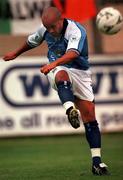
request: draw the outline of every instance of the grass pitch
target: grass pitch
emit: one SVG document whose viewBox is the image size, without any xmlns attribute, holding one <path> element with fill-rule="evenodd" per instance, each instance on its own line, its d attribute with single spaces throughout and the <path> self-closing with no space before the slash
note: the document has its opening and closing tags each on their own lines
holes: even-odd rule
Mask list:
<svg viewBox="0 0 123 180">
<path fill-rule="evenodd" d="M 102 135 L 102 154 L 103 160 L 109 167 L 111 174 L 110 176 L 103 176 L 99 177 L 97 176 L 93 176 L 91 172 L 91 160 L 90 151 L 84 135 L 67 136 L 53 137 L 41 137 L 27 138 L 5 139 L 0 139 L 0 180 L 88 180 L 92 179 L 109 180 L 123 180 L 123 133 L 118 134 L 108 134 Z"/>
</svg>

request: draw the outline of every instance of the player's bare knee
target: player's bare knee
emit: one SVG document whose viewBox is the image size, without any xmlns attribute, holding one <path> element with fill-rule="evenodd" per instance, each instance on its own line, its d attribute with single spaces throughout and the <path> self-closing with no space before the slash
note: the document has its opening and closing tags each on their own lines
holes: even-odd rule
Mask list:
<svg viewBox="0 0 123 180">
<path fill-rule="evenodd" d="M 81 113 L 82 119 L 84 123 L 87 122 L 95 121 L 95 113 L 94 112 L 86 111 L 88 112 L 83 112 Z"/>
<path fill-rule="evenodd" d="M 95 114 L 95 110 L 94 106 L 90 104 L 91 105 L 86 106 L 82 106 L 80 109 L 80 111 L 82 118 L 83 122 L 90 122 L 95 120 L 96 119 Z"/>
<path fill-rule="evenodd" d="M 55 81 L 56 83 L 60 81 L 70 81 L 68 73 L 64 70 L 60 70 L 60 72 L 59 70 L 55 76 Z"/>
</svg>

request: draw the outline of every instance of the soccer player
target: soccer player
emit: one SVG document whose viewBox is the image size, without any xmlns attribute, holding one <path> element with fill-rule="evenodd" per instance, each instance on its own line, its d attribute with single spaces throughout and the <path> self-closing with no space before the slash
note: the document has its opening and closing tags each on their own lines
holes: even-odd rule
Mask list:
<svg viewBox="0 0 123 180">
<path fill-rule="evenodd" d="M 63 106 L 66 110 L 66 112 L 69 121 L 73 128 L 80 128 L 79 114 L 77 109 L 79 109 L 84 126 L 85 127 L 86 137 L 89 144 L 92 157 L 92 170 L 93 174 L 98 175 L 104 175 L 108 174 L 107 166 L 101 161 L 101 137 L 100 132 L 97 121 L 95 115 L 95 111 L 94 96 L 92 88 L 91 72 L 89 68 L 88 53 L 88 47 L 87 36 L 85 28 L 77 22 L 63 18 L 62 18 L 61 14 L 57 8 L 53 7 L 48 7 L 50 8 L 45 9 L 41 16 L 42 24 L 40 28 L 33 34 L 28 36 L 27 41 L 18 49 L 5 55 L 3 59 L 6 61 L 12 60 L 24 52 L 38 46 L 45 40 L 48 45 L 48 54 L 49 64 L 45 65 L 39 70 L 47 76 L 53 87 L 57 92 Z"/>
</svg>

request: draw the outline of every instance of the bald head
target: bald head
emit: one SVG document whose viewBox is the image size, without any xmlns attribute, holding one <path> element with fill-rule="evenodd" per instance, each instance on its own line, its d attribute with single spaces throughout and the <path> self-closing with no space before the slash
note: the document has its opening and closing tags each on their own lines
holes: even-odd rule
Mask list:
<svg viewBox="0 0 123 180">
<path fill-rule="evenodd" d="M 61 32 L 62 27 L 63 23 L 63 18 L 61 16 L 61 12 L 55 7 L 48 7 L 48 8 L 44 10 L 41 17 L 43 25 L 44 25 L 49 32 L 51 32 L 52 35 L 52 31 L 54 31 L 53 33 L 54 35 Z"/>
<path fill-rule="evenodd" d="M 41 19 L 42 18 L 43 19 L 47 19 L 48 18 L 49 19 L 54 17 L 55 18 L 60 18 L 61 16 L 61 14 L 59 10 L 55 7 L 49 7 L 43 11 Z"/>
</svg>

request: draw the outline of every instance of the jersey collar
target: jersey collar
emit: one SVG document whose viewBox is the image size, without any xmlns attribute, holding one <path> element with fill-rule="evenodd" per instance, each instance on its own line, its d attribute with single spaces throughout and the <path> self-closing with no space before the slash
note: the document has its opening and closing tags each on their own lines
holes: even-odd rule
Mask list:
<svg viewBox="0 0 123 180">
<path fill-rule="evenodd" d="M 64 18 L 63 24 L 63 28 L 61 34 L 64 35 L 67 27 L 68 26 L 68 22 L 67 19 Z"/>
</svg>

